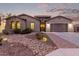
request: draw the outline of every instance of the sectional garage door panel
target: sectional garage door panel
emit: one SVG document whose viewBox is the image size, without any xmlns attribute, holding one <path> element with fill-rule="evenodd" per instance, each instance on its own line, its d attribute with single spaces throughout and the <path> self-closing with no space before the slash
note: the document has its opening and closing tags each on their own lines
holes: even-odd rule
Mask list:
<svg viewBox="0 0 79 59">
<path fill-rule="evenodd" d="M 66 24 L 58 23 L 56 24 L 51 24 L 51 32 L 67 32 L 68 30 L 68 25 Z"/>
</svg>

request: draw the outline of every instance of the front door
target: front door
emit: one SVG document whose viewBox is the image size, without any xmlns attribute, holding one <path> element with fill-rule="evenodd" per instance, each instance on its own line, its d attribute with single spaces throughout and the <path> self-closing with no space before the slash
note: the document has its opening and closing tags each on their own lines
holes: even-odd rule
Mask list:
<svg viewBox="0 0 79 59">
<path fill-rule="evenodd" d="M 45 22 L 41 22 L 40 25 L 40 31 L 46 31 L 46 23 Z"/>
</svg>

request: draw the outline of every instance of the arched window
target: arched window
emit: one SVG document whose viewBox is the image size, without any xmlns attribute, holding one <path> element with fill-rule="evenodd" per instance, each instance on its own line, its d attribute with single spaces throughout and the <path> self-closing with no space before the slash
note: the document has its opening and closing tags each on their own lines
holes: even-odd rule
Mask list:
<svg viewBox="0 0 79 59">
<path fill-rule="evenodd" d="M 16 29 L 15 23 L 16 24 L 13 20 L 11 23 L 11 27 L 12 29 Z"/>
<path fill-rule="evenodd" d="M 20 29 L 21 27 L 21 25 L 19 21 L 17 21 L 16 24 L 16 29 Z"/>
</svg>

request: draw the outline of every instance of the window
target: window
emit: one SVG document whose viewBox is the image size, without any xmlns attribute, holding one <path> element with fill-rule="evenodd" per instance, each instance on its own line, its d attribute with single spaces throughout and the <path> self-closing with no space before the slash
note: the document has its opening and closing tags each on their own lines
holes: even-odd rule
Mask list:
<svg viewBox="0 0 79 59">
<path fill-rule="evenodd" d="M 16 29 L 20 29 L 21 27 L 20 22 L 18 20 L 16 23 Z"/>
<path fill-rule="evenodd" d="M 33 31 L 35 27 L 35 23 L 31 23 L 31 28 Z"/>
<path fill-rule="evenodd" d="M 11 23 L 11 28 L 14 29 L 16 28 L 15 23 L 13 20 Z"/>
</svg>

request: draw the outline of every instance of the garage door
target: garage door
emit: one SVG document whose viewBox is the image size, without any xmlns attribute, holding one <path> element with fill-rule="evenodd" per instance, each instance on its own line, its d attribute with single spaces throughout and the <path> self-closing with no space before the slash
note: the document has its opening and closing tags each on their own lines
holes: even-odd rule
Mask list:
<svg viewBox="0 0 79 59">
<path fill-rule="evenodd" d="M 54 32 L 67 32 L 68 30 L 68 25 L 67 24 L 57 23 L 55 24 L 51 24 L 51 31 Z"/>
</svg>

